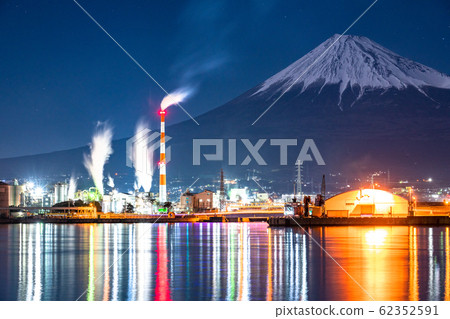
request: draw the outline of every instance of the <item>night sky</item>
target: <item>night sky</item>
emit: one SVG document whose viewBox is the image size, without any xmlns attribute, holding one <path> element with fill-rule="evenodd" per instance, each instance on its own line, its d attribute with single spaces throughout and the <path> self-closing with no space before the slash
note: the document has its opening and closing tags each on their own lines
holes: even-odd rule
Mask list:
<svg viewBox="0 0 450 319">
<path fill-rule="evenodd" d="M 0 143 L 0 158 L 53 151 L 81 146 L 88 143 L 96 122 L 108 120 L 114 126 L 115 138 L 129 137 L 133 134 L 137 120 L 144 117 L 149 120 L 152 128 L 157 129 L 157 108 L 164 94 L 81 10 L 72 0 L 37 1 L 18 1 L 0 0 L 0 106 L 1 110 Z M 193 88 L 195 92 L 183 105 L 194 117 L 224 103 L 258 84 L 298 59 L 334 34 L 343 32 L 374 0 L 264 1 L 260 0 L 244 1 L 153 1 L 79 0 L 79 2 L 169 92 L 181 87 Z M 365 36 L 401 55 L 450 75 L 450 2 L 446 0 L 426 1 L 381 0 L 347 33 Z M 172 107 L 167 120 L 173 123 L 189 119 L 180 109 Z"/>
</svg>

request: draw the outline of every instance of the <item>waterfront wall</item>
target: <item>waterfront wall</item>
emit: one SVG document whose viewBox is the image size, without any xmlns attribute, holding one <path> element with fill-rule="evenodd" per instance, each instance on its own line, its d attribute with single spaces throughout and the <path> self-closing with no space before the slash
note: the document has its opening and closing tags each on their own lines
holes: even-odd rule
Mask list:
<svg viewBox="0 0 450 319">
<path fill-rule="evenodd" d="M 450 218 L 447 216 L 411 216 L 407 217 L 395 217 L 391 218 L 387 217 L 371 217 L 349 218 L 335 218 L 331 217 L 325 218 L 311 218 L 289 217 L 271 217 L 268 222 L 270 226 L 294 227 L 305 226 L 367 226 L 371 225 L 376 226 L 391 226 L 400 225 L 404 226 L 415 225 L 450 225 Z"/>
</svg>

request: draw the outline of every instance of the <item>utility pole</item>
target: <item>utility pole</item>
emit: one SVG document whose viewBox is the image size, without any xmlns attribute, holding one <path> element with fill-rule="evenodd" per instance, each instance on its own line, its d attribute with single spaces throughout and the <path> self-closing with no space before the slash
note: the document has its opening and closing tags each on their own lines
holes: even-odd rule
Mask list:
<svg viewBox="0 0 450 319">
<path fill-rule="evenodd" d="M 297 168 L 297 178 L 296 182 L 297 186 L 297 191 L 299 195 L 300 201 L 302 200 L 302 161 L 298 161 L 296 162 Z"/>
<path fill-rule="evenodd" d="M 323 202 L 322 209 L 322 216 L 325 216 L 326 212 L 325 211 L 325 201 L 326 189 L 325 174 L 323 174 L 321 188 L 321 194 Z"/>
<path fill-rule="evenodd" d="M 225 210 L 226 209 L 225 196 L 224 182 L 224 178 L 223 169 L 221 169 L 220 178 L 220 183 L 219 200 L 219 208 L 221 212 Z"/>
</svg>

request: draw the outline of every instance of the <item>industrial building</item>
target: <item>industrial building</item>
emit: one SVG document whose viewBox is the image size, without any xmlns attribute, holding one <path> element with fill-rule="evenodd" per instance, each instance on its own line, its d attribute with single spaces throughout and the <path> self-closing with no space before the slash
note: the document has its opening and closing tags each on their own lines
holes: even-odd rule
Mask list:
<svg viewBox="0 0 450 319">
<path fill-rule="evenodd" d="M 325 209 L 328 217 L 350 217 L 373 216 L 406 217 L 408 214 L 408 200 L 402 197 L 383 190 L 375 189 L 359 189 L 345 192 L 329 198 L 325 203 Z"/>
<path fill-rule="evenodd" d="M 269 194 L 267 193 L 256 193 L 255 197 L 255 201 L 260 202 L 267 202 L 269 199 Z"/>
<path fill-rule="evenodd" d="M 2 182 L 0 182 L 0 207 L 19 206 L 23 204 L 24 198 L 24 187 L 16 182 L 12 185 Z"/>
<path fill-rule="evenodd" d="M 9 207 L 9 185 L 5 183 L 1 182 L 0 183 L 0 216 L 4 216 L 2 215 L 8 216 L 9 214 L 9 210 L 3 209 L 1 208 Z"/>
<path fill-rule="evenodd" d="M 210 210 L 218 207 L 214 203 L 218 201 L 215 199 L 215 194 L 211 191 L 206 189 L 199 193 L 194 193 L 187 191 L 181 195 L 180 202 L 180 209 L 187 212 L 200 212 Z"/>
<path fill-rule="evenodd" d="M 126 208 L 127 204 L 131 204 L 135 207 L 136 196 L 133 194 L 115 192 L 109 195 L 103 195 L 102 206 L 102 211 L 105 212 L 119 213 L 123 213 Z"/>
<path fill-rule="evenodd" d="M 248 189 L 246 188 L 234 188 L 232 189 L 231 189 L 229 194 L 230 200 L 231 202 L 242 203 L 247 203 L 249 202 L 248 193 Z"/>
<path fill-rule="evenodd" d="M 9 216 L 10 212 L 9 210 L 3 208 L 12 207 L 16 207 L 23 206 L 25 198 L 24 195 L 24 188 L 22 185 L 18 185 L 17 180 L 11 185 L 0 181 L 0 215 L 4 215 Z"/>
</svg>

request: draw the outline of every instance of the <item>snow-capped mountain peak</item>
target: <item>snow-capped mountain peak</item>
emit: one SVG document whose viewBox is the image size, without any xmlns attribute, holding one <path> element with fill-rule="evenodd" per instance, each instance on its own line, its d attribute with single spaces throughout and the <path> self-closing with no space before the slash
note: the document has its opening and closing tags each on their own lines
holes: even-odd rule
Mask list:
<svg viewBox="0 0 450 319">
<path fill-rule="evenodd" d="M 279 91 L 283 91 L 293 85 L 302 85 L 302 92 L 312 85 L 322 85 L 322 89 L 326 84 L 339 84 L 340 102 L 343 93 L 348 87 L 359 88 L 359 97 L 363 95 L 366 90 L 395 88 L 400 90 L 409 87 L 413 87 L 419 90 L 422 94 L 426 95 L 422 88 L 427 86 L 445 89 L 450 89 L 450 77 L 429 67 L 400 56 L 365 37 L 348 35 L 341 36 L 336 34 L 324 42 L 304 56 L 280 72 L 271 77 L 263 83 L 253 95 L 264 93 L 274 94 Z"/>
</svg>

